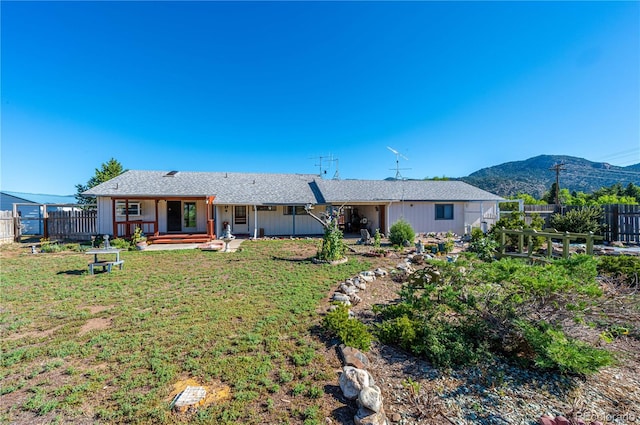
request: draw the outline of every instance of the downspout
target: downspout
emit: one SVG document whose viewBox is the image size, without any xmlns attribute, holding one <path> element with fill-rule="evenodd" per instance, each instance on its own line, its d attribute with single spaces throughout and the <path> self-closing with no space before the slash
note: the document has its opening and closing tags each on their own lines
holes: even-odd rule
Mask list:
<svg viewBox="0 0 640 425">
<path fill-rule="evenodd" d="M 253 205 L 254 217 L 254 227 L 253 238 L 256 239 L 257 239 L 257 228 L 258 224 L 257 217 L 257 206 L 255 205 Z"/>
</svg>

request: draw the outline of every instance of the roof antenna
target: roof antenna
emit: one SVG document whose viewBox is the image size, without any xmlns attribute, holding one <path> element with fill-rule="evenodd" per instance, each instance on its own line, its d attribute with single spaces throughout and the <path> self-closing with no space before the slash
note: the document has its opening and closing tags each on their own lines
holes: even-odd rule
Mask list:
<svg viewBox="0 0 640 425">
<path fill-rule="evenodd" d="M 396 172 L 395 179 L 397 180 L 401 180 L 403 179 L 400 173 L 400 170 L 408 170 L 408 168 L 400 168 L 399 165 L 399 158 L 401 157 L 406 160 L 408 160 L 408 158 L 389 146 L 386 147 L 392 152 L 392 153 L 396 155 L 396 169 L 395 167 Z"/>
</svg>

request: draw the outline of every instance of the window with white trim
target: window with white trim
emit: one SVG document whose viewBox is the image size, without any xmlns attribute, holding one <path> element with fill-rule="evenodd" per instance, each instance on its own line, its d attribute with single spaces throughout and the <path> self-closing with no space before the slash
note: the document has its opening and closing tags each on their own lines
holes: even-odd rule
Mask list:
<svg viewBox="0 0 640 425">
<path fill-rule="evenodd" d="M 141 208 L 141 202 L 128 202 L 128 204 L 124 201 L 116 201 L 116 205 L 115 207 L 117 216 L 127 216 L 127 206 L 128 208 L 128 216 L 138 216 L 142 215 Z"/>
<path fill-rule="evenodd" d="M 453 204 L 435 204 L 435 220 L 454 220 L 453 208 Z"/>
</svg>

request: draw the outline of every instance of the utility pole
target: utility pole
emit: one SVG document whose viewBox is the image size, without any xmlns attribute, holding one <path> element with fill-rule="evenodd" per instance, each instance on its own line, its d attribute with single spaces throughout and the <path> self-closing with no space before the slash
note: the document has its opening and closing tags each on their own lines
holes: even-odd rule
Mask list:
<svg viewBox="0 0 640 425">
<path fill-rule="evenodd" d="M 562 162 L 554 165 L 549 169 L 551 170 L 555 170 L 556 174 L 556 178 L 555 197 L 555 203 L 556 205 L 560 205 L 559 196 L 559 177 L 560 171 L 566 170 L 566 168 L 564 168 L 564 162 Z"/>
</svg>

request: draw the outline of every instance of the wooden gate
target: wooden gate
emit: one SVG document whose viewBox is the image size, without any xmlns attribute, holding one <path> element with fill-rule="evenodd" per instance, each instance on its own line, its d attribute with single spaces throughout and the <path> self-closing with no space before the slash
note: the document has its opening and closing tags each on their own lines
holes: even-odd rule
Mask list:
<svg viewBox="0 0 640 425">
<path fill-rule="evenodd" d="M 640 205 L 604 205 L 604 210 L 605 214 L 604 221 L 606 225 L 606 229 L 604 233 L 605 240 L 609 242 L 618 241 L 629 243 L 640 243 Z"/>
</svg>

